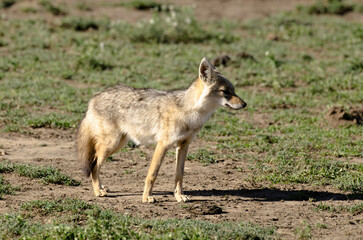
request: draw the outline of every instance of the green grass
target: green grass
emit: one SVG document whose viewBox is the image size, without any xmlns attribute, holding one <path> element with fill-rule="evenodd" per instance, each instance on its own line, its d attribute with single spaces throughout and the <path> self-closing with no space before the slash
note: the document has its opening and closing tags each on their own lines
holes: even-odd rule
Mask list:
<svg viewBox="0 0 363 240">
<path fill-rule="evenodd" d="M 264 228 L 248 223 L 241 222 L 237 223 L 226 222 L 215 224 L 204 221 L 192 220 L 146 220 L 123 215 L 108 210 L 104 210 L 96 206 L 84 202 L 80 200 L 67 199 L 58 201 L 34 201 L 25 203 L 21 207 L 22 211 L 18 213 L 0 215 L 0 239 L 14 238 L 37 239 L 45 239 L 49 238 L 56 239 L 119 239 L 123 238 L 130 239 L 212 239 L 218 238 L 237 239 L 276 239 L 273 228 Z M 48 219 L 52 220 L 45 222 Z"/>
<path fill-rule="evenodd" d="M 60 16 L 67 15 L 67 10 L 63 7 L 55 5 L 49 0 L 40 0 L 39 3 L 45 10 L 56 16 Z"/>
<path fill-rule="evenodd" d="M 132 42 L 153 43 L 198 43 L 212 41 L 220 43 L 229 43 L 236 40 L 236 36 L 229 33 L 230 32 L 215 30 L 213 31 L 205 29 L 195 18 L 192 9 L 183 9 L 177 12 L 171 11 L 162 15 L 156 14 L 149 20 L 145 21 L 141 21 L 134 27 L 127 32 L 127 36 Z"/>
<path fill-rule="evenodd" d="M 15 172 L 22 176 L 34 179 L 41 179 L 43 183 L 48 184 L 52 183 L 53 184 L 58 184 L 70 186 L 76 186 L 80 185 L 80 182 L 74 179 L 67 175 L 61 173 L 59 170 L 52 167 L 41 166 L 37 166 L 29 164 L 19 164 L 6 161 L 2 161 L 0 164 L 0 173 L 8 173 Z"/>
<path fill-rule="evenodd" d="M 302 226 L 295 229 L 295 234 L 297 238 L 297 239 L 301 240 L 305 240 L 313 238 L 312 237 L 312 232 L 311 234 L 312 228 L 312 226 L 306 223 L 308 222 L 304 221 L 302 222 Z"/>
<path fill-rule="evenodd" d="M 75 31 L 86 31 L 91 29 L 96 30 L 108 24 L 101 22 L 103 21 L 98 21 L 90 18 L 74 17 L 69 17 L 67 18 L 62 19 L 61 26 L 63 28 L 67 29 L 71 29 Z"/>
<path fill-rule="evenodd" d="M 16 187 L 13 186 L 7 182 L 6 181 L 3 177 L 4 176 L 0 175 L 0 201 L 3 197 L 3 195 L 8 194 L 13 194 L 20 188 Z"/>
<path fill-rule="evenodd" d="M 133 0 L 131 1 L 118 3 L 120 4 L 117 4 L 126 7 L 133 8 L 139 10 L 149 10 L 160 11 L 164 11 L 169 10 L 168 6 L 158 2 L 146 0 Z"/>
<path fill-rule="evenodd" d="M 355 215 L 358 215 L 363 213 L 363 203 L 354 205 L 353 206 L 333 205 L 326 204 L 322 202 L 316 207 L 316 210 L 326 211 L 333 212 L 348 212 Z"/>
<path fill-rule="evenodd" d="M 92 11 L 93 9 L 90 5 L 85 2 L 78 2 L 76 5 L 77 8 L 82 11 Z"/>
<path fill-rule="evenodd" d="M 318 0 L 316 3 L 310 6 L 299 6 L 299 10 L 305 11 L 309 14 L 332 14 L 343 15 L 347 13 L 355 10 L 356 6 L 356 4 L 349 3 L 349 1 L 341 0 L 330 0 L 326 1 Z"/>
<path fill-rule="evenodd" d="M 206 149 L 202 148 L 201 148 L 196 151 L 198 152 L 193 152 L 188 154 L 187 156 L 187 160 L 197 161 L 201 163 L 205 166 L 211 164 L 216 163 L 216 158 L 215 153 Z"/>
</svg>

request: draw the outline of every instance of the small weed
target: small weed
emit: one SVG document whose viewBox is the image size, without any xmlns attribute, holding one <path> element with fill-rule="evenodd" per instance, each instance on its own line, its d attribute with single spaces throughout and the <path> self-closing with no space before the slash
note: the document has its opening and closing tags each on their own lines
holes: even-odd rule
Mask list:
<svg viewBox="0 0 363 240">
<path fill-rule="evenodd" d="M 312 227 L 311 225 L 308 225 L 306 221 L 303 221 L 302 225 L 304 226 L 298 227 L 295 231 L 295 233 L 297 237 L 297 239 L 304 240 L 311 239 L 312 235 L 311 233 Z"/>
<path fill-rule="evenodd" d="M 81 183 L 67 175 L 60 173 L 60 171 L 51 167 L 37 166 L 32 165 L 28 164 L 18 164 L 5 161 L 6 162 L 0 162 L 0 173 L 4 172 L 6 173 L 13 172 L 17 172 L 21 176 L 38 179 L 36 178 L 40 178 L 46 184 L 52 183 L 54 184 L 58 184 L 72 186 L 77 186 Z"/>
<path fill-rule="evenodd" d="M 107 156 L 106 162 L 110 162 L 114 161 L 114 160 L 113 156 L 109 156 L 108 158 Z"/>
<path fill-rule="evenodd" d="M 356 3 L 354 9 L 355 11 L 359 13 L 363 13 L 363 4 L 361 3 Z"/>
<path fill-rule="evenodd" d="M 21 209 L 32 212 L 32 211 L 36 211 L 37 214 L 44 215 L 52 214 L 57 213 L 71 212 L 72 213 L 78 213 L 82 214 L 84 211 L 89 210 L 96 209 L 98 208 L 94 205 L 89 204 L 81 200 L 75 199 L 64 199 L 66 200 L 49 201 L 45 201 L 37 200 L 24 203 L 21 205 Z"/>
<path fill-rule="evenodd" d="M 77 8 L 82 11 L 91 11 L 93 10 L 92 7 L 91 7 L 85 2 L 77 2 L 76 5 Z"/>
<path fill-rule="evenodd" d="M 22 9 L 22 12 L 27 13 L 37 13 L 39 10 L 36 8 L 30 7 L 26 7 Z"/>
<path fill-rule="evenodd" d="M 50 0 L 43 0 L 39 1 L 39 3 L 45 10 L 56 16 L 63 16 L 67 14 L 67 11 L 63 8 L 59 6 L 54 5 Z"/>
<path fill-rule="evenodd" d="M 216 161 L 216 157 L 213 152 L 207 150 L 203 148 L 201 148 L 195 153 L 189 153 L 187 157 L 187 160 L 199 161 L 200 162 L 205 166 L 211 164 L 215 163 Z"/>
<path fill-rule="evenodd" d="M 358 73 L 363 72 L 363 60 L 357 58 L 355 59 L 354 59 L 350 61 L 348 66 L 346 67 L 344 72 L 345 74 L 350 73 Z"/>
<path fill-rule="evenodd" d="M 91 69 L 102 71 L 109 70 L 113 68 L 115 67 L 113 65 L 108 63 L 104 60 L 102 59 L 98 59 L 94 57 L 92 57 L 87 60 L 88 64 Z"/>
<path fill-rule="evenodd" d="M 124 174 L 132 174 L 136 171 L 133 169 L 125 169 L 124 172 Z"/>
<path fill-rule="evenodd" d="M 208 31 L 202 28 L 200 24 L 195 18 L 192 12 L 187 10 L 176 12 L 172 11 L 165 16 L 163 15 L 154 15 L 153 18 L 147 21 L 142 21 L 138 23 L 136 27 L 133 27 L 128 36 L 131 41 L 147 43 L 198 43 L 208 41 L 214 41 L 227 43 L 235 40 L 236 38 L 229 33 L 225 32 L 218 33 L 218 31 Z"/>
<path fill-rule="evenodd" d="M 8 43 L 3 40 L 0 39 L 0 47 L 4 47 L 8 45 Z"/>
<path fill-rule="evenodd" d="M 67 71 L 63 73 L 62 72 L 61 76 L 63 79 L 68 80 L 72 80 L 74 76 L 74 72 L 72 71 Z"/>
<path fill-rule="evenodd" d="M 313 61 L 313 57 L 311 55 L 307 54 L 303 54 L 302 57 L 303 60 L 307 62 L 309 62 Z"/>
<path fill-rule="evenodd" d="M 71 29 L 75 31 L 86 31 L 91 29 L 96 30 L 98 30 L 100 27 L 105 25 L 105 23 L 101 21 L 92 19 L 91 18 L 75 17 L 68 17 L 63 19 L 60 26 L 63 28 L 67 29 Z"/>
<path fill-rule="evenodd" d="M 327 225 L 323 223 L 317 223 L 316 226 L 316 228 L 321 229 L 328 229 Z"/>
<path fill-rule="evenodd" d="M 341 0 L 331 0 L 325 1 L 319 0 L 314 4 L 312 5 L 307 7 L 299 6 L 299 10 L 305 11 L 309 14 L 332 14 L 343 15 L 354 10 L 355 6 L 353 4 L 345 3 L 345 1 Z"/>
<path fill-rule="evenodd" d="M 2 199 L 3 195 L 8 194 L 14 194 L 15 192 L 16 191 L 20 189 L 17 187 L 13 187 L 11 184 L 7 183 L 3 177 L 3 176 L 0 175 L 0 200 Z"/>
<path fill-rule="evenodd" d="M 48 114 L 50 115 L 36 116 L 30 118 L 27 122 L 28 125 L 33 128 L 45 128 L 43 127 L 52 128 L 56 128 L 65 129 L 70 128 L 75 126 L 75 122 L 70 121 L 70 119 L 66 119 L 59 114 Z"/>
<path fill-rule="evenodd" d="M 132 0 L 134 1 L 124 2 L 126 3 L 121 3 L 122 5 L 123 6 L 131 8 L 134 8 L 138 10 L 150 10 L 161 11 L 164 9 L 168 9 L 167 6 L 157 2 L 146 0 Z"/>
<path fill-rule="evenodd" d="M 347 206 L 339 205 L 337 206 L 333 205 L 329 205 L 322 202 L 320 202 L 318 206 L 317 205 L 316 210 L 326 211 L 333 212 L 348 212 L 355 215 L 359 215 L 359 214 L 363 213 L 363 203 L 354 205 L 352 206 Z"/>
</svg>

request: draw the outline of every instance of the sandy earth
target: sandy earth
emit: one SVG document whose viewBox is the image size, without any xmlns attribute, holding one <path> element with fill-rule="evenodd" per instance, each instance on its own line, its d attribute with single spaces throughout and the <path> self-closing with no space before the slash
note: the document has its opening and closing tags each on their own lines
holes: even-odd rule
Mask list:
<svg viewBox="0 0 363 240">
<path fill-rule="evenodd" d="M 0 133 L 0 161 L 5 159 L 16 162 L 52 166 L 82 182 L 81 186 L 73 187 L 58 185 L 45 185 L 36 180 L 20 177 L 16 174 L 4 174 L 5 179 L 15 186 L 20 186 L 20 191 L 15 195 L 6 195 L 0 202 L 0 213 L 9 212 L 18 208 L 19 203 L 26 201 L 66 198 L 77 198 L 109 208 L 122 213 L 149 218 L 185 218 L 202 219 L 216 222 L 228 220 L 235 221 L 248 221 L 265 226 L 274 226 L 283 239 L 293 239 L 297 237 L 295 230 L 309 225 L 313 226 L 311 232 L 314 239 L 363 239 L 363 215 L 354 215 L 344 212 L 315 211 L 316 206 L 322 201 L 327 204 L 351 206 L 363 202 L 362 196 L 354 197 L 328 186 L 288 185 L 276 185 L 270 189 L 268 183 L 251 184 L 244 179 L 250 172 L 247 162 L 237 162 L 230 158 L 205 167 L 196 162 L 187 161 L 184 186 L 186 193 L 191 198 L 191 202 L 180 204 L 176 203 L 172 193 L 174 185 L 174 156 L 168 153 L 160 172 L 154 190 L 154 194 L 158 202 L 154 204 L 141 204 L 141 198 L 144 181 L 153 150 L 153 147 L 140 147 L 115 154 L 112 161 L 105 164 L 102 170 L 103 183 L 110 188 L 109 196 L 102 198 L 94 198 L 91 186 L 91 180 L 82 176 L 75 155 L 75 132 L 50 129 L 32 129 L 30 136 L 16 133 Z M 194 4 L 198 18 L 205 19 L 229 18 L 243 21 L 250 18 L 267 16 L 277 11 L 293 9 L 299 4 L 306 4 L 314 1 L 266 0 L 247 0 L 243 1 L 233 0 L 202 0 L 198 1 L 184 0 L 182 1 L 169 1 L 177 5 Z M 84 14 L 97 17 L 104 16 L 114 19 L 124 19 L 132 22 L 151 16 L 150 12 L 132 10 L 119 7 L 98 6 L 96 10 Z M 24 6 L 36 4 L 36 1 L 23 1 L 4 12 L 0 12 L 4 16 L 11 18 L 33 17 L 20 11 Z M 191 146 L 190 152 L 210 143 L 198 139 Z M 36 16 L 49 16 L 44 11 Z M 327 228 L 317 228 L 318 224 L 324 224 Z M 92 0 L 87 2 L 96 4 L 101 1 Z M 262 118 L 255 123 L 263 122 Z M 78 14 L 76 9 L 73 14 Z"/>
</svg>

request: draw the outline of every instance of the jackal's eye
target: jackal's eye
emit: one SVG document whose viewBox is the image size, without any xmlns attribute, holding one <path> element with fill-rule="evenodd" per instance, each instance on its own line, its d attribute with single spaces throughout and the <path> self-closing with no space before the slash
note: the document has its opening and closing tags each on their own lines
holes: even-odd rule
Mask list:
<svg viewBox="0 0 363 240">
<path fill-rule="evenodd" d="M 230 95 L 230 92 L 227 90 L 221 89 L 220 92 L 224 95 Z"/>
</svg>

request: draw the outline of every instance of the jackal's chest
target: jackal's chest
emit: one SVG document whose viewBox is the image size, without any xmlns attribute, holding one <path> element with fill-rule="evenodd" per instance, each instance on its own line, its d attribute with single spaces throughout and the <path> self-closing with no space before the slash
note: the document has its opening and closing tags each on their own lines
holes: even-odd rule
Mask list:
<svg viewBox="0 0 363 240">
<path fill-rule="evenodd" d="M 206 114 L 202 115 L 198 114 L 193 114 L 195 115 L 188 115 L 181 119 L 178 119 L 173 127 L 169 128 L 170 129 L 169 134 L 170 140 L 171 138 L 173 142 L 178 141 L 186 139 L 192 137 L 194 137 L 197 133 L 203 126 L 209 118 L 211 114 Z"/>
</svg>

